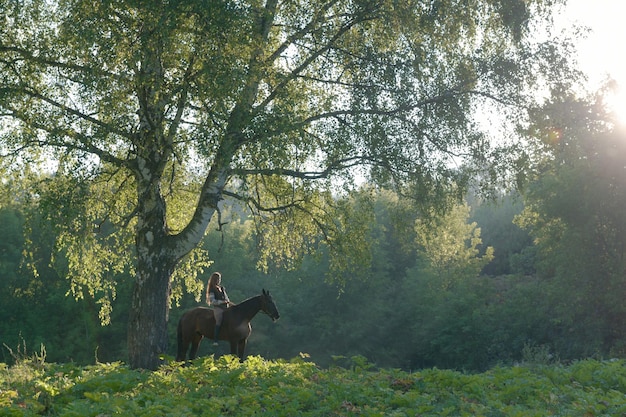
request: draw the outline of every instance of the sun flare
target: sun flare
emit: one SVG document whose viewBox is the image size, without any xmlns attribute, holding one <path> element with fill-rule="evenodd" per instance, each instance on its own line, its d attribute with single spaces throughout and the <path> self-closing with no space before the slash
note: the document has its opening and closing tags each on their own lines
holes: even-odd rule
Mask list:
<svg viewBox="0 0 626 417">
<path fill-rule="evenodd" d="M 614 117 L 616 122 L 621 125 L 626 125 L 626 86 L 619 86 L 614 90 L 608 93 L 605 98 L 605 102 L 608 109 Z"/>
<path fill-rule="evenodd" d="M 626 11 L 626 3 L 622 0 L 568 0 L 564 13 L 559 14 L 557 21 L 566 29 L 581 27 L 589 29 L 585 36 L 577 41 L 577 60 L 580 65 L 580 69 L 589 77 L 588 86 L 589 91 L 596 91 L 605 87 L 608 78 L 614 80 L 616 88 L 612 91 L 607 91 L 604 102 L 615 118 L 615 122 L 626 126 L 626 61 L 616 48 L 616 44 L 626 37 L 626 26 L 623 21 L 624 11 Z"/>
</svg>

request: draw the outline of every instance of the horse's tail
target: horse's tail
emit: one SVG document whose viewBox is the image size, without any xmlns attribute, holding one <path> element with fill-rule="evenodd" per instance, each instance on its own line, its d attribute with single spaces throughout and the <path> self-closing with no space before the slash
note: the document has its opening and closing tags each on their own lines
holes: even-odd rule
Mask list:
<svg viewBox="0 0 626 417">
<path fill-rule="evenodd" d="M 183 317 L 182 315 L 178 322 L 177 331 L 177 352 L 176 361 L 183 361 L 185 360 L 186 352 L 186 346 L 184 346 L 183 341 L 183 327 L 182 323 L 184 315 Z"/>
</svg>

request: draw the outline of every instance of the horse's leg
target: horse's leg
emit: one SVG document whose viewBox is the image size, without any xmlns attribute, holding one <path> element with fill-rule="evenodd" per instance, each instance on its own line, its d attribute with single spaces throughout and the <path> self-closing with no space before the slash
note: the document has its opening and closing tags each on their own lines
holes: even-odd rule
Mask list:
<svg viewBox="0 0 626 417">
<path fill-rule="evenodd" d="M 230 339 L 230 353 L 233 355 L 238 355 L 238 350 L 237 352 L 238 345 L 238 341 L 235 339 Z"/>
<path fill-rule="evenodd" d="M 201 334 L 196 334 L 193 338 L 191 344 L 192 344 L 191 351 L 189 356 L 190 360 L 192 360 L 196 358 L 197 352 L 201 341 L 203 337 Z"/>
<path fill-rule="evenodd" d="M 238 343 L 238 355 L 239 357 L 241 362 L 243 362 L 245 357 L 245 350 L 247 343 L 247 339 L 241 339 Z"/>
<path fill-rule="evenodd" d="M 182 340 L 178 344 L 178 348 L 176 357 L 176 361 L 184 361 L 186 358 L 187 351 L 189 346 L 188 342 L 183 344 Z"/>
<path fill-rule="evenodd" d="M 182 322 L 182 317 L 179 321 L 177 328 L 177 352 L 176 361 L 185 361 L 187 352 L 189 345 L 189 341 L 185 333 L 186 333 Z"/>
</svg>

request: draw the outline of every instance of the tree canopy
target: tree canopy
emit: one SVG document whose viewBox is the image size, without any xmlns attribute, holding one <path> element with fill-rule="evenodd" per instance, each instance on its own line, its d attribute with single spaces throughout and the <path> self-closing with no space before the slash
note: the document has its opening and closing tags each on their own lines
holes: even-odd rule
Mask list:
<svg viewBox="0 0 626 417">
<path fill-rule="evenodd" d="M 170 1 L 4 0 L 0 2 L 0 100 L 2 167 L 17 170 L 38 165 L 51 173 L 31 190 L 58 229 L 57 250 L 67 256 L 66 272 L 78 294 L 84 289 L 102 294 L 105 311 L 115 293 L 115 273 L 128 269 L 136 278 L 129 327 L 129 360 L 132 367 L 155 368 L 167 342 L 166 326 L 173 278 L 192 275 L 207 265 L 206 256 L 195 250 L 212 218 L 220 214 L 224 198 L 238 200 L 256 216 L 257 227 L 276 261 L 297 257 L 307 246 L 310 236 L 321 231 L 327 243 L 358 252 L 354 245 L 342 244 L 342 218 L 333 215 L 336 186 L 354 187 L 356 175 L 379 185 L 390 186 L 424 206 L 443 205 L 450 193 L 461 193 L 475 173 L 492 180 L 500 176 L 496 168 L 513 164 L 518 155 L 493 144 L 473 117 L 477 109 L 493 105 L 520 120 L 542 91 L 567 82 L 571 74 L 558 41 L 537 41 L 532 35 L 548 24 L 553 0 L 473 0 L 460 5 L 454 1 L 331 0 L 319 1 Z"/>
</svg>

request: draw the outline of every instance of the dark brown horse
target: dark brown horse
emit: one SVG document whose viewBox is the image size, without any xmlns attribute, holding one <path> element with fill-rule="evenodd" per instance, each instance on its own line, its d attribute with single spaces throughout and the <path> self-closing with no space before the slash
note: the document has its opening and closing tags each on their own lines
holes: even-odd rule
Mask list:
<svg viewBox="0 0 626 417">
<path fill-rule="evenodd" d="M 262 294 L 248 299 L 225 310 L 223 314 L 223 319 L 219 334 L 219 339 L 229 341 L 231 354 L 238 355 L 240 359 L 244 360 L 244 353 L 248 338 L 251 333 L 250 321 L 260 311 L 266 314 L 275 322 L 279 317 L 279 313 L 269 292 L 262 289 Z M 184 313 L 179 321 L 177 329 L 177 339 L 178 345 L 176 361 L 185 361 L 190 343 L 192 348 L 189 353 L 189 359 L 195 359 L 199 345 L 203 337 L 213 337 L 215 325 L 213 310 L 205 307 L 196 307 Z"/>
</svg>

